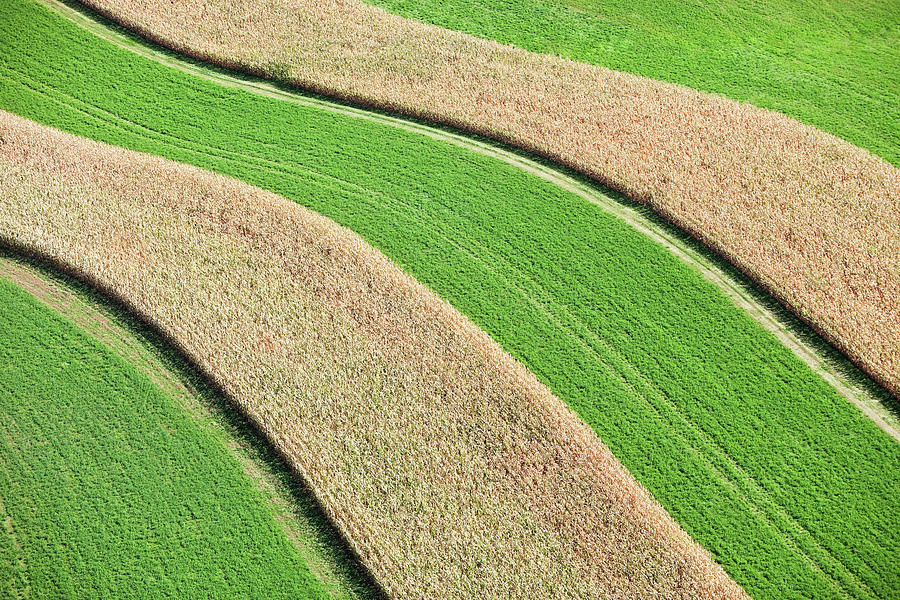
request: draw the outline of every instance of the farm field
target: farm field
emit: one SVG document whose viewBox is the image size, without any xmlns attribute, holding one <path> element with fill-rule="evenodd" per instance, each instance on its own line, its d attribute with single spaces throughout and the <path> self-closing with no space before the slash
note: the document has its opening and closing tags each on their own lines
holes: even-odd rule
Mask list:
<svg viewBox="0 0 900 600">
<path fill-rule="evenodd" d="M 572 406 L 655 497 L 755 597 L 888 597 L 900 578 L 889 559 L 897 551 L 897 485 L 898 451 L 894 443 L 710 285 L 668 253 L 596 207 L 514 168 L 396 128 L 239 92 L 159 66 L 100 41 L 34 5 L 16 0 L 3 7 L 0 107 L 66 130 L 223 172 L 283 194 L 354 229 L 481 326 Z M 862 514 L 851 507 L 864 504 L 873 509 Z M 76 66 L 66 57 L 84 57 Z"/>
<path fill-rule="evenodd" d="M 150 0 L 82 0 L 124 26 L 181 53 L 308 90 L 483 135 L 564 165 L 645 205 L 726 258 L 895 394 L 900 394 L 900 321 L 895 298 L 900 297 L 900 275 L 891 258 L 900 254 L 900 169 L 848 142 L 776 112 L 658 80 L 526 50 L 398 16 L 356 0 L 191 0 L 163 4 Z"/>
<path fill-rule="evenodd" d="M 832 2 L 770 0 L 763 2 L 735 2 L 731 0 L 703 3 L 680 0 L 662 3 L 644 0 L 366 0 L 402 16 L 506 43 L 539 53 L 553 54 L 723 95 L 789 115 L 867 149 L 900 167 L 900 111 L 895 100 L 900 93 L 900 11 L 893 2 L 878 0 Z"/>
<path fill-rule="evenodd" d="M 352 232 L 283 198 L 204 170 L 76 137 L 0 111 L 0 131 L 5 142 L 0 159 L 0 183 L 7 197 L 0 219 L 0 236 L 109 292 L 154 327 L 215 382 L 256 425 L 314 493 L 324 509 L 386 591 L 394 596 L 441 598 L 473 597 L 560 598 L 746 598 L 740 589 L 622 467 L 589 427 L 473 324 L 401 271 Z"/>
<path fill-rule="evenodd" d="M 142 598 L 171 596 L 217 598 L 354 598 L 377 597 L 338 537 L 323 523 L 321 514 L 262 445 L 261 439 L 201 381 L 181 380 L 187 373 L 175 357 L 157 356 L 158 347 L 124 317 L 104 309 L 93 295 L 60 279 L 50 279 L 33 268 L 0 256 L 0 523 L 0 598 Z M 64 313 L 64 317 L 11 281 L 20 281 Z M 114 345 L 114 351 L 87 333 L 88 329 Z"/>
</svg>

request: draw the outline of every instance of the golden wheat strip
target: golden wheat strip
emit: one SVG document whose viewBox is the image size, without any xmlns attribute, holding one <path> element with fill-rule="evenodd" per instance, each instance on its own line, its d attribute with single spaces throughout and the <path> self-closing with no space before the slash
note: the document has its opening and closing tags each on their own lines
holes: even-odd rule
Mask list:
<svg viewBox="0 0 900 600">
<path fill-rule="evenodd" d="M 112 294 L 160 330 L 214 380 L 255 420 L 313 489 L 326 510 L 384 587 L 397 598 L 513 597 L 518 598 L 745 598 L 744 593 L 632 478 L 594 433 L 539 381 L 457 311 L 425 289 L 352 232 L 287 200 L 237 181 L 158 158 L 79 138 L 0 112 L 0 241 L 49 259 Z"/>
<path fill-rule="evenodd" d="M 526 51 L 398 17 L 356 0 L 190 0 L 162 3 L 151 0 L 81 0 L 85 4 L 132 29 L 181 52 L 226 66 L 290 81 L 303 88 L 435 120 L 506 141 L 570 166 L 650 206 L 728 258 L 893 392 L 900 393 L 900 195 L 900 170 L 860 148 L 783 115 L 671 84 Z"/>
</svg>

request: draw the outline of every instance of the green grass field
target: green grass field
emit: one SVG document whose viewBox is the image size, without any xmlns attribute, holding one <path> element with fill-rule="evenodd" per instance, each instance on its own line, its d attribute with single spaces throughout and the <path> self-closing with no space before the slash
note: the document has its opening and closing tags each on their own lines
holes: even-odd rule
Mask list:
<svg viewBox="0 0 900 600">
<path fill-rule="evenodd" d="M 459 308 L 534 372 L 587 421 L 629 469 L 754 598 L 886 598 L 900 587 L 900 573 L 893 559 L 900 550 L 900 447 L 713 287 L 669 253 L 592 204 L 506 164 L 436 140 L 380 124 L 233 90 L 159 65 L 102 41 L 26 0 L 9 0 L 0 7 L 0 107 L 67 131 L 221 172 L 280 193 L 357 231 L 422 282 Z"/>
<path fill-rule="evenodd" d="M 702 3 L 679 0 L 664 2 L 647 0 L 367 0 L 397 14 L 542 53 L 548 53 L 676 83 L 782 112 L 869 150 L 896 165 L 900 164 L 900 68 L 900 9 L 894 0 L 819 1 L 773 0 L 746 2 L 730 0 Z"/>
<path fill-rule="evenodd" d="M 0 526 L 0 597 L 7 598 L 201 598 L 324 598 L 379 597 L 313 501 L 247 423 L 150 332 L 115 308 L 104 308 L 93 293 L 63 277 L 51 282 L 51 289 L 68 294 L 65 311 L 82 319 L 81 326 L 63 317 L 0 275 Z M 163 376 L 184 379 L 191 392 L 167 382 L 165 390 L 147 378 L 162 369 Z M 114 352 L 89 333 L 113 339 Z"/>
<path fill-rule="evenodd" d="M 192 597 L 325 598 L 321 588 L 221 440 L 197 427 L 180 407 L 133 368 L 6 280 L 0 280 L 0 492 L 6 512 L 7 530 L 0 533 L 0 563 L 15 571 L 14 584 L 22 592 L 30 586 L 30 597 L 107 598 Z"/>
</svg>

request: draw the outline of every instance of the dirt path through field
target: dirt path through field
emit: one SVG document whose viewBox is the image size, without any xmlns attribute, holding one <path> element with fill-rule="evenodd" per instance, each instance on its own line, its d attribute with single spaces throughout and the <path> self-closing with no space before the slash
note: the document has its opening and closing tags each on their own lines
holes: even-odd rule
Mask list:
<svg viewBox="0 0 900 600">
<path fill-rule="evenodd" d="M 632 206 L 622 203 L 595 187 L 567 174 L 562 170 L 491 143 L 436 127 L 299 93 L 291 92 L 257 79 L 225 72 L 177 57 L 174 53 L 137 40 L 133 37 L 112 29 L 85 12 L 76 9 L 58 0 L 36 0 L 92 33 L 118 46 L 171 67 L 232 88 L 238 88 L 256 94 L 375 122 L 437 139 L 505 162 L 552 183 L 598 206 L 628 223 L 632 227 L 660 244 L 715 285 L 739 307 L 775 336 L 799 358 L 824 378 L 843 396 L 892 437 L 900 443 L 900 419 L 865 387 L 857 384 L 846 373 L 848 368 L 845 361 L 827 356 L 815 346 L 800 337 L 800 329 L 791 324 L 775 310 L 756 299 L 751 285 L 736 280 L 714 261 L 679 238 L 670 227 L 664 226 L 648 218 Z M 804 338 L 813 335 L 804 331 Z"/>
<path fill-rule="evenodd" d="M 37 270 L 0 254 L 0 276 L 23 288 L 39 301 L 71 321 L 84 331 L 112 350 L 122 358 L 136 367 L 164 392 L 177 397 L 189 396 L 196 402 L 195 392 L 179 377 L 171 371 L 124 327 L 61 284 L 40 276 Z"/>
</svg>

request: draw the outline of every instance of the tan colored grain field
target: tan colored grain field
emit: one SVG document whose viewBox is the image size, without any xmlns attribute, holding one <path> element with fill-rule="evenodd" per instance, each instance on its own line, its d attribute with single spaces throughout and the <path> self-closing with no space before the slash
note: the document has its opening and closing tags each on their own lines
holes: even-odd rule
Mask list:
<svg viewBox="0 0 900 600">
<path fill-rule="evenodd" d="M 554 159 L 647 204 L 724 255 L 841 348 L 862 367 L 898 395 L 900 385 L 900 170 L 861 149 L 779 114 L 696 91 L 590 65 L 532 53 L 394 16 L 356 0 L 189 0 L 163 3 L 150 0 L 81 0 L 115 20 L 177 50 L 231 67 L 290 81 L 301 87 L 423 117 L 494 137 Z"/>
<path fill-rule="evenodd" d="M 155 326 L 219 384 L 262 429 L 309 484 L 327 511 L 386 590 L 400 598 L 744 598 L 744 593 L 622 467 L 596 435 L 534 377 L 452 307 L 438 299 L 350 231 L 287 200 L 236 181 L 162 159 L 84 140 L 0 111 L 0 241 L 41 255 L 114 295 Z"/>
</svg>

